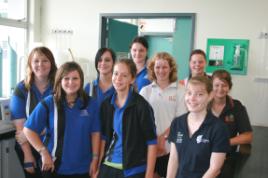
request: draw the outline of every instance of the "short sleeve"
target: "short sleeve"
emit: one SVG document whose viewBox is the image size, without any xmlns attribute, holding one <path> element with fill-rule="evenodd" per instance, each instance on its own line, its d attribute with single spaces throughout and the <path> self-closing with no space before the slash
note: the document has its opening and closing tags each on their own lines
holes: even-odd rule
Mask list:
<svg viewBox="0 0 268 178">
<path fill-rule="evenodd" d="M 11 118 L 12 120 L 24 118 L 26 119 L 26 97 L 23 93 L 19 87 L 18 85 L 15 89 L 13 94 L 10 100 L 10 106 Z M 19 96 L 18 94 L 19 93 L 23 96 Z M 15 92 L 16 91 L 18 92 Z"/>
<path fill-rule="evenodd" d="M 240 102 L 236 101 L 236 106 L 235 110 L 236 108 L 235 117 L 236 119 L 238 132 L 241 133 L 245 132 L 252 131 L 252 129 L 249 118 L 248 114 L 246 109 Z"/>
<path fill-rule="evenodd" d="M 212 147 L 212 152 L 221 152 L 226 153 L 230 151 L 229 134 L 227 126 L 222 122 L 223 121 L 218 120 L 215 125 L 215 126 L 213 130 L 214 134 L 213 132 Z"/>
<path fill-rule="evenodd" d="M 175 143 L 177 129 L 178 121 L 179 118 L 175 118 L 172 122 L 170 128 L 170 132 L 168 137 L 168 141 L 171 142 Z"/>
</svg>

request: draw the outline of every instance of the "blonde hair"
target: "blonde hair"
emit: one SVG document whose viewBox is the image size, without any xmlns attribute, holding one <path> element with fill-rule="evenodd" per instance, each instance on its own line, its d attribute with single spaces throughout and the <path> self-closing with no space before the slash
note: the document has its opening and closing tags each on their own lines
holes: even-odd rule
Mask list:
<svg viewBox="0 0 268 178">
<path fill-rule="evenodd" d="M 154 68 L 156 60 L 166 60 L 169 64 L 171 71 L 169 75 L 169 79 L 170 83 L 177 81 L 177 67 L 175 59 L 168 53 L 166 52 L 159 52 L 158 54 L 157 52 L 149 62 L 147 66 L 148 72 L 148 76 L 149 80 L 154 81 L 158 80 L 157 79 L 156 76 L 154 72 Z"/>
</svg>

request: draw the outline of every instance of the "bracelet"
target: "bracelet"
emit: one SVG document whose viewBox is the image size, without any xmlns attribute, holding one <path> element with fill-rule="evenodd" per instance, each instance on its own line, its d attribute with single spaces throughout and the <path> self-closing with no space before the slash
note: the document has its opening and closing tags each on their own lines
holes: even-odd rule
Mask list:
<svg viewBox="0 0 268 178">
<path fill-rule="evenodd" d="M 38 151 L 39 155 L 40 154 L 47 149 L 46 148 L 44 145 L 43 147 L 41 147 Z"/>
</svg>

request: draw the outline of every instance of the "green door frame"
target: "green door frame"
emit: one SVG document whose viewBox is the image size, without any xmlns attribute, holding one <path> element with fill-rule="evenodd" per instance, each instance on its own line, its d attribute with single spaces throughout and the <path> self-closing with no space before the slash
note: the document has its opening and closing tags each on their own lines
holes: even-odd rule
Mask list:
<svg viewBox="0 0 268 178">
<path fill-rule="evenodd" d="M 192 50 L 194 46 L 195 28 L 195 19 L 196 14 L 194 13 L 101 13 L 100 16 L 100 24 L 99 43 L 99 47 L 106 47 L 107 45 L 108 30 L 110 30 L 107 27 L 107 23 L 109 19 L 141 19 L 139 18 L 146 19 L 161 19 L 172 18 L 176 19 L 183 18 L 190 18 L 192 21 L 192 25 L 191 23 L 192 29 L 191 35 L 190 39 L 190 42 L 186 44 L 189 45 L 187 48 Z M 178 78 L 183 79 L 180 77 L 187 77 L 185 76 L 181 76 Z M 186 56 L 190 55 L 190 53 L 187 55 Z"/>
</svg>

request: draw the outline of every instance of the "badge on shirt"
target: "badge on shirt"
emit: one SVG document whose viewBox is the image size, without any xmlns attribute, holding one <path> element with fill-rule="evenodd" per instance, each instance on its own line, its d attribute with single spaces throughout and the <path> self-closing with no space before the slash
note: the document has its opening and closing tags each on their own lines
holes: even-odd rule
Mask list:
<svg viewBox="0 0 268 178">
<path fill-rule="evenodd" d="M 89 116 L 88 111 L 85 109 L 80 111 L 80 116 Z"/>
<path fill-rule="evenodd" d="M 204 143 L 209 143 L 209 140 L 204 138 L 203 139 L 203 135 L 198 135 L 196 139 L 197 143 L 197 144 Z"/>
<path fill-rule="evenodd" d="M 235 115 L 230 114 L 229 116 L 225 116 L 224 121 L 227 123 L 234 122 L 235 121 L 234 116 Z"/>
<path fill-rule="evenodd" d="M 183 134 L 180 132 L 178 132 L 177 135 L 176 143 L 182 143 L 183 139 Z"/>
</svg>

